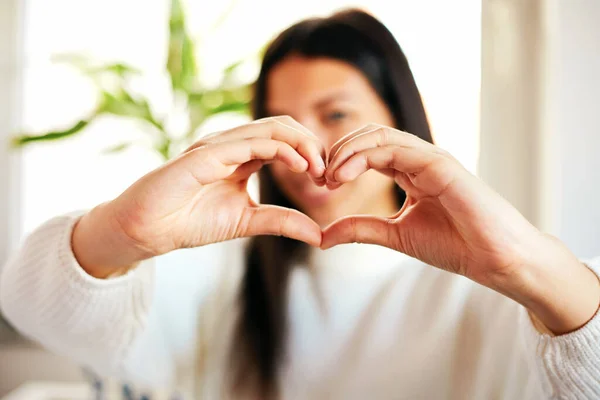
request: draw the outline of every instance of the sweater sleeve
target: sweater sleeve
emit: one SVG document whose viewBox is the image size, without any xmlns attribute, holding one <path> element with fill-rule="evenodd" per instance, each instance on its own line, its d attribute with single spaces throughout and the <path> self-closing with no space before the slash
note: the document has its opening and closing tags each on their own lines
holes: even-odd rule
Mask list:
<svg viewBox="0 0 600 400">
<path fill-rule="evenodd" d="M 121 375 L 128 353 L 146 325 L 153 294 L 155 269 L 153 260 L 142 262 L 137 268 L 118 278 L 104 280 L 91 277 L 77 263 L 71 248 L 71 233 L 78 216 L 68 215 L 52 219 L 40 227 L 31 234 L 17 253 L 0 271 L 0 308 L 6 319 L 24 335 L 38 342 L 52 352 L 69 358 L 102 374 Z"/>
<path fill-rule="evenodd" d="M 545 334 L 541 334 L 535 329 L 527 312 L 523 310 L 521 319 L 526 347 L 530 357 L 530 361 L 540 381 L 545 398 L 560 399 L 600 399 L 600 311 L 587 324 L 575 332 L 555 337 Z M 600 277 L 600 257 L 585 264 Z"/>
</svg>

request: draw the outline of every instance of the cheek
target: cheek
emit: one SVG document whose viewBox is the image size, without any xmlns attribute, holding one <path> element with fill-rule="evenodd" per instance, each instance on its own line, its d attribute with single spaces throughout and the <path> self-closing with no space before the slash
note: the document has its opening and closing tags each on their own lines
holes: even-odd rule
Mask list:
<svg viewBox="0 0 600 400">
<path fill-rule="evenodd" d="M 296 200 L 296 196 L 294 188 L 301 186 L 302 180 L 303 178 L 307 178 L 306 174 L 300 174 L 290 171 L 286 165 L 280 162 L 275 162 L 268 166 L 275 182 L 277 186 L 285 195 L 294 200 Z"/>
<path fill-rule="evenodd" d="M 383 195 L 393 190 L 395 183 L 392 178 L 389 177 L 374 170 L 370 170 L 363 174 L 353 182 L 353 191 L 360 193 L 360 197 L 372 199 Z"/>
<path fill-rule="evenodd" d="M 284 186 L 285 182 L 289 182 L 293 174 L 283 163 L 279 162 L 275 162 L 268 166 L 278 186 Z"/>
</svg>

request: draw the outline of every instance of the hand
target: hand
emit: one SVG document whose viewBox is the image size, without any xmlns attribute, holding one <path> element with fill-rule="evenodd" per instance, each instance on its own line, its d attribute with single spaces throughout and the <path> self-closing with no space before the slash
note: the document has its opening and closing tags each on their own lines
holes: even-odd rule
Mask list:
<svg viewBox="0 0 600 400">
<path fill-rule="evenodd" d="M 252 201 L 246 190 L 248 178 L 266 163 L 280 161 L 296 172 L 307 172 L 317 184 L 324 184 L 324 150 L 317 138 L 290 117 L 276 117 L 261 120 L 204 138 L 177 158 L 141 178 L 116 199 L 83 217 L 73 233 L 73 249 L 80 264 L 94 276 L 104 276 L 142 259 L 166 253 L 175 249 L 194 247 L 236 238 L 259 235 L 282 235 L 319 246 L 321 241 L 321 229 L 313 220 L 298 211 L 270 205 L 259 205 Z M 104 238 L 108 245 L 98 245 L 97 238 Z"/>
<path fill-rule="evenodd" d="M 560 242 L 538 231 L 510 204 L 464 168 L 447 152 L 414 136 L 391 128 L 376 125 L 366 127 L 348 135 L 336 143 L 330 152 L 325 176 L 331 188 L 353 180 L 369 169 L 375 169 L 392 177 L 406 191 L 407 199 L 400 212 L 388 218 L 365 216 L 352 216 L 339 219 L 324 230 L 322 248 L 328 248 L 340 243 L 358 242 L 379 244 L 400 251 L 434 266 L 462 275 L 507 295 L 529 308 L 548 327 L 556 333 L 571 330 L 587 322 L 598 306 L 598 286 L 594 274 L 580 263 Z"/>
</svg>

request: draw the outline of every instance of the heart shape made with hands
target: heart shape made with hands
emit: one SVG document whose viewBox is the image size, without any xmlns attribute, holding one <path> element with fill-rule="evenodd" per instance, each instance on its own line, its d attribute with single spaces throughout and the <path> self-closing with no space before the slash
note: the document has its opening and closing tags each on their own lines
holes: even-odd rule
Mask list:
<svg viewBox="0 0 600 400">
<path fill-rule="evenodd" d="M 414 135 L 381 125 L 370 125 L 350 133 L 334 144 L 327 154 L 317 137 L 293 119 L 275 117 L 261 120 L 209 137 L 195 145 L 200 151 L 197 156 L 190 155 L 188 165 L 185 158 L 180 162 L 193 170 L 197 159 L 212 160 L 211 168 L 198 168 L 194 178 L 203 185 L 211 183 L 204 192 L 207 199 L 197 211 L 198 216 L 213 226 L 220 223 L 225 228 L 222 235 L 205 242 L 211 242 L 245 236 L 272 235 L 286 236 L 325 249 L 339 244 L 357 242 L 381 245 L 402 252 L 431 265 L 467 276 L 481 283 L 492 269 L 504 270 L 505 266 L 518 264 L 525 249 L 535 248 L 540 236 L 539 232 L 509 203 L 467 170 L 446 151 Z M 306 172 L 319 185 L 326 184 L 332 188 L 351 182 L 368 170 L 376 170 L 389 176 L 406 192 L 406 201 L 400 210 L 393 216 L 351 215 L 340 218 L 323 229 L 312 219 L 299 211 L 268 204 L 256 204 L 249 196 L 244 185 L 251 174 L 258 171 L 263 165 L 275 161 L 282 162 L 293 172 Z"/>
<path fill-rule="evenodd" d="M 309 161 L 305 168 L 317 185 L 327 185 L 331 190 L 354 180 L 367 171 L 373 169 L 392 177 L 395 181 L 407 194 L 407 200 L 398 212 L 388 217 L 382 217 L 366 215 L 348 215 L 333 222 L 321 231 L 320 247 L 324 249 L 332 247 L 338 244 L 355 242 L 377 244 L 408 253 L 413 256 L 417 255 L 415 251 L 407 248 L 416 240 L 424 240 L 444 230 L 449 232 L 452 228 L 448 223 L 448 219 L 437 197 L 452 180 L 456 172 L 462 169 L 459 163 L 445 151 L 413 135 L 391 128 L 379 125 L 369 125 L 347 135 L 334 144 L 324 157 L 325 165 L 320 175 L 314 173 L 317 169 L 315 158 L 306 157 Z M 314 227 L 308 227 L 308 217 L 304 216 L 304 228 L 314 231 Z M 302 224 L 301 219 L 295 221 Z"/>
<path fill-rule="evenodd" d="M 213 160 L 212 167 L 198 170 L 196 178 L 199 182 L 215 184 L 205 193 L 213 200 L 219 191 L 219 202 L 209 201 L 203 203 L 198 215 L 211 225 L 230 217 L 226 227 L 233 227 L 231 235 L 227 230 L 209 242 L 246 236 L 269 235 L 286 236 L 325 249 L 339 244 L 356 242 L 382 245 L 409 255 L 428 264 L 465 275 L 472 275 L 479 264 L 511 265 L 515 262 L 510 255 L 520 251 L 524 243 L 538 236 L 534 227 L 506 201 L 468 171 L 446 151 L 412 134 L 381 125 L 370 125 L 350 133 L 334 144 L 328 154 L 317 137 L 293 119 L 275 117 L 261 120 L 209 137 L 195 145 L 201 152 L 199 157 Z M 352 181 L 370 169 L 389 175 L 406 192 L 406 201 L 400 210 L 393 216 L 351 215 L 340 218 L 323 229 L 312 219 L 299 211 L 268 204 L 257 204 L 248 196 L 244 182 L 264 165 L 276 161 L 282 162 L 293 172 L 306 172 L 317 184 L 335 187 Z M 193 156 L 190 163 L 196 165 Z"/>
</svg>

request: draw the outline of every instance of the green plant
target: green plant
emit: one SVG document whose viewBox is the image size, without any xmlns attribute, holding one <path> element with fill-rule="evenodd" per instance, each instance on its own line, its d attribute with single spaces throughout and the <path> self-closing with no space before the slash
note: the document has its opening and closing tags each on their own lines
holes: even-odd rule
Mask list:
<svg viewBox="0 0 600 400">
<path fill-rule="evenodd" d="M 131 78 L 142 73 L 131 66 L 119 63 L 97 66 L 81 55 L 60 56 L 57 60 L 75 67 L 92 79 L 98 90 L 98 101 L 94 110 L 88 115 L 65 129 L 51 131 L 34 135 L 21 133 L 13 137 L 13 144 L 19 148 L 31 143 L 58 140 L 73 136 L 82 132 L 99 117 L 106 115 L 113 115 L 134 119 L 143 123 L 148 133 L 152 136 L 152 148 L 160 154 L 165 161 L 193 142 L 196 132 L 206 120 L 218 114 L 234 112 L 248 115 L 251 90 L 249 83 L 238 83 L 234 78 L 236 70 L 244 61 L 239 61 L 226 68 L 220 85 L 216 88 L 206 88 L 200 83 L 198 63 L 195 57 L 196 44 L 187 30 L 185 13 L 180 0 L 172 0 L 169 23 L 169 43 L 166 70 L 169 76 L 174 98 L 182 100 L 187 104 L 187 115 L 189 127 L 184 135 L 171 136 L 165 126 L 164 119 L 154 114 L 146 98 L 136 95 L 129 90 Z M 110 152 L 119 152 L 131 146 L 133 142 L 124 142 L 106 150 Z"/>
</svg>

